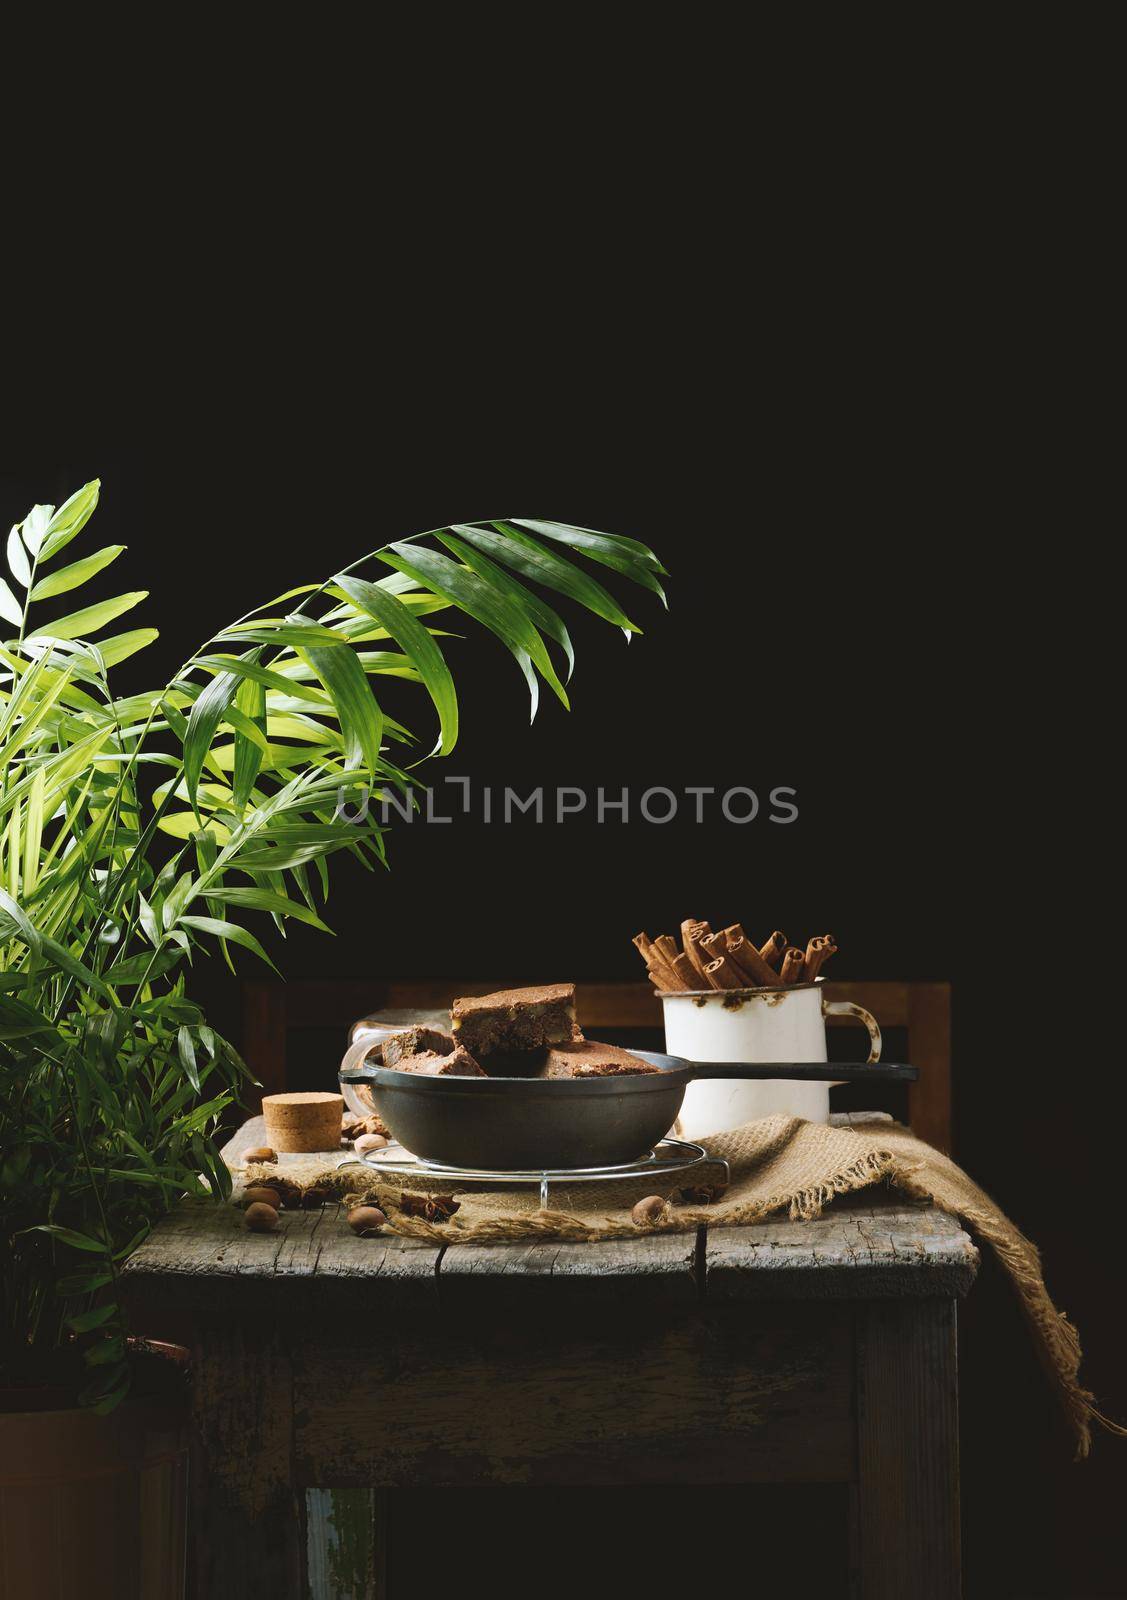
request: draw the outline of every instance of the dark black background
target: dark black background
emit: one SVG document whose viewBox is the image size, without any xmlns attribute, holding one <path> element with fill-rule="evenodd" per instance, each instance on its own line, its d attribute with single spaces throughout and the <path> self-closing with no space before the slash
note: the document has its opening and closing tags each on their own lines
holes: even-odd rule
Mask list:
<svg viewBox="0 0 1127 1600">
<path fill-rule="evenodd" d="M 288 975 L 431 975 L 443 968 L 524 978 L 638 977 L 633 932 L 671 930 L 688 914 L 802 935 L 832 927 L 840 946 L 836 977 L 951 979 L 955 1002 L 956 1156 L 1042 1249 L 1050 1290 L 1082 1330 L 1086 1379 L 1110 1414 L 1127 1418 L 1118 1211 L 1122 1100 L 1112 767 L 1119 717 L 1098 714 L 1107 679 L 1103 525 L 1090 509 L 1061 394 L 1045 386 L 1046 419 L 1015 430 L 988 372 L 920 398 L 943 355 L 937 345 L 887 360 L 878 384 L 857 384 L 856 370 L 800 352 L 788 388 L 744 407 L 722 356 L 680 378 L 653 367 L 646 385 L 578 384 L 551 409 L 533 380 L 502 408 L 489 382 L 413 392 L 366 433 L 328 444 L 299 435 L 160 449 L 110 448 L 4 478 L 0 514 L 10 520 L 100 474 L 104 498 L 84 542 L 129 544 L 97 592 L 148 586 L 153 597 L 118 626 L 159 625 L 161 642 L 119 670 L 124 688 L 158 680 L 221 624 L 291 584 L 322 577 L 385 540 L 456 520 L 515 514 L 555 518 L 646 539 L 669 567 L 670 611 L 598 568 L 645 632 L 628 647 L 616 631 L 570 611 L 578 657 L 570 717 L 547 696 L 531 730 L 525 686 L 507 653 L 469 628 L 447 648 L 461 691 L 463 739 L 444 769 L 496 787 L 699 785 L 797 788 L 800 817 L 794 825 L 708 823 L 399 826 L 390 840 L 391 872 L 336 871 L 328 916 L 339 937 L 293 935 L 277 959 Z M 1117 1543 L 1127 1446 L 1096 1432 L 1091 1460 L 1075 1465 L 1008 1290 L 988 1262 L 961 1316 L 965 1566 L 971 1595 L 1075 1597 L 1126 1593 Z M 216 958 L 196 982 L 218 1025 L 238 1037 L 237 995 Z M 419 689 L 394 684 L 387 705 L 429 735 L 430 713 Z M 1016 376 L 1040 392 L 1037 362 L 1015 341 Z"/>
</svg>

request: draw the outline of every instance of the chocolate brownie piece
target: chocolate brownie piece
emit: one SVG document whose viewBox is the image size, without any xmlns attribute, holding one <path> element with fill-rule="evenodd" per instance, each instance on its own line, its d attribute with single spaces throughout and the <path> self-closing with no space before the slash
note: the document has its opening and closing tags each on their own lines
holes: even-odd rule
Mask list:
<svg viewBox="0 0 1127 1600">
<path fill-rule="evenodd" d="M 585 1040 L 549 1047 L 544 1053 L 543 1065 L 537 1075 L 553 1078 L 583 1078 L 658 1073 L 660 1069 L 617 1046 Z"/>
<path fill-rule="evenodd" d="M 457 1045 L 451 1052 L 444 1054 L 433 1051 L 425 1051 L 403 1057 L 396 1063 L 396 1070 L 429 1075 L 485 1076 L 483 1069 L 468 1051 Z"/>
<path fill-rule="evenodd" d="M 581 1036 L 576 1026 L 574 984 L 565 983 L 502 991 L 483 996 L 455 999 L 451 1009 L 454 1039 L 482 1059 L 493 1053 L 521 1051 L 569 1041 Z"/>
<path fill-rule="evenodd" d="M 434 1053 L 444 1056 L 449 1054 L 454 1048 L 454 1041 L 450 1035 L 432 1027 L 420 1026 L 409 1026 L 388 1036 L 377 1045 L 373 1053 L 384 1066 L 397 1067 L 403 1058 L 426 1053 Z"/>
</svg>

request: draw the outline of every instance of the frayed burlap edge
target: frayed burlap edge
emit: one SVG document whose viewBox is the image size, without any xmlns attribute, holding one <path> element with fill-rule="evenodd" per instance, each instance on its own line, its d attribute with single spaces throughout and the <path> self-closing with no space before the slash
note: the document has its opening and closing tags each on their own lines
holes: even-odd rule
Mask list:
<svg viewBox="0 0 1127 1600">
<path fill-rule="evenodd" d="M 1127 1438 L 1127 1430 L 1098 1410 L 1094 1393 L 1082 1385 L 1078 1377 L 1083 1353 L 1078 1330 L 1064 1312 L 1055 1307 L 1045 1284 L 1039 1251 L 980 1190 L 970 1203 L 944 1192 L 945 1186 L 923 1162 L 897 1168 L 891 1176 L 893 1186 L 913 1199 L 929 1201 L 958 1218 L 981 1241 L 990 1246 L 1011 1283 L 1031 1335 L 1034 1350 L 1057 1395 L 1074 1442 L 1076 1460 L 1089 1456 L 1093 1421 L 1110 1433 Z M 949 1159 L 932 1152 L 938 1162 L 959 1176 L 960 1186 L 975 1187 Z"/>
</svg>

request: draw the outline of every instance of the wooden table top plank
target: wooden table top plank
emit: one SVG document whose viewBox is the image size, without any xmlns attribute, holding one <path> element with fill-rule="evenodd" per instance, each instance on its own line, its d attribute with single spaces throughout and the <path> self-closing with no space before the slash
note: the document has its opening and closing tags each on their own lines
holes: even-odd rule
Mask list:
<svg viewBox="0 0 1127 1600">
<path fill-rule="evenodd" d="M 138 1308 L 166 1305 L 201 1318 L 243 1307 L 319 1317 L 343 1315 L 360 1300 L 370 1308 L 374 1294 L 381 1308 L 405 1313 L 437 1309 L 436 1270 L 443 1248 L 427 1241 L 390 1234 L 362 1240 L 348 1229 L 343 1208 L 332 1205 L 301 1211 L 282 1210 L 277 1231 L 254 1234 L 244 1226 L 241 1209 L 233 1205 L 185 1202 L 159 1224 L 123 1266 L 123 1287 L 129 1302 Z"/>
<path fill-rule="evenodd" d="M 443 1254 L 438 1270 L 440 1300 L 445 1306 L 463 1306 L 480 1297 L 490 1303 L 516 1296 L 525 1305 L 533 1297 L 557 1304 L 561 1297 L 620 1301 L 625 1292 L 635 1302 L 693 1305 L 700 1299 L 696 1268 L 698 1241 L 695 1231 L 673 1234 L 650 1234 L 586 1243 L 555 1241 L 521 1241 L 492 1245 L 450 1245 Z"/>
<path fill-rule="evenodd" d="M 502 1244 L 441 1246 L 389 1233 L 370 1239 L 357 1238 L 348 1228 L 342 1208 L 331 1205 L 307 1211 L 283 1211 L 276 1233 L 251 1234 L 235 1207 L 187 1201 L 160 1223 L 124 1265 L 125 1278 L 173 1281 L 207 1293 L 298 1282 L 341 1280 L 379 1284 L 382 1290 L 410 1279 L 431 1285 L 439 1278 L 452 1295 L 468 1283 L 492 1293 L 518 1282 L 551 1285 L 551 1294 L 564 1295 L 597 1286 L 599 1292 L 641 1294 L 687 1302 L 698 1295 L 697 1268 L 702 1267 L 707 1300 L 966 1294 L 974 1279 L 979 1254 L 956 1220 L 934 1209 L 896 1206 L 833 1210 L 812 1222 L 766 1221 L 748 1226 L 708 1229 L 699 1240 L 697 1233 L 648 1234 L 587 1244 L 523 1241 Z"/>
<path fill-rule="evenodd" d="M 906 1206 L 893 1201 L 861 1207 L 829 1207 L 817 1222 L 765 1221 L 752 1227 L 709 1229 L 704 1248 L 704 1285 L 708 1301 L 790 1298 L 897 1298 L 903 1296 L 965 1296 L 977 1275 L 978 1252 L 956 1218 L 933 1207 Z"/>
</svg>

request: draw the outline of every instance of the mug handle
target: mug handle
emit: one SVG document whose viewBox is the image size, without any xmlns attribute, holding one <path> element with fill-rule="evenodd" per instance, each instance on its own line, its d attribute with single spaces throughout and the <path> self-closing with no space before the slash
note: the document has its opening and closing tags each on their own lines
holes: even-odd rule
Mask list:
<svg viewBox="0 0 1127 1600">
<path fill-rule="evenodd" d="M 823 998 L 822 1003 L 822 1015 L 847 1016 L 857 1019 L 865 1025 L 868 1031 L 870 1040 L 870 1052 L 866 1064 L 873 1064 L 880 1060 L 882 1045 L 881 1032 L 876 1020 L 870 1012 L 856 1003 L 845 1001 L 831 1002 Z"/>
</svg>

